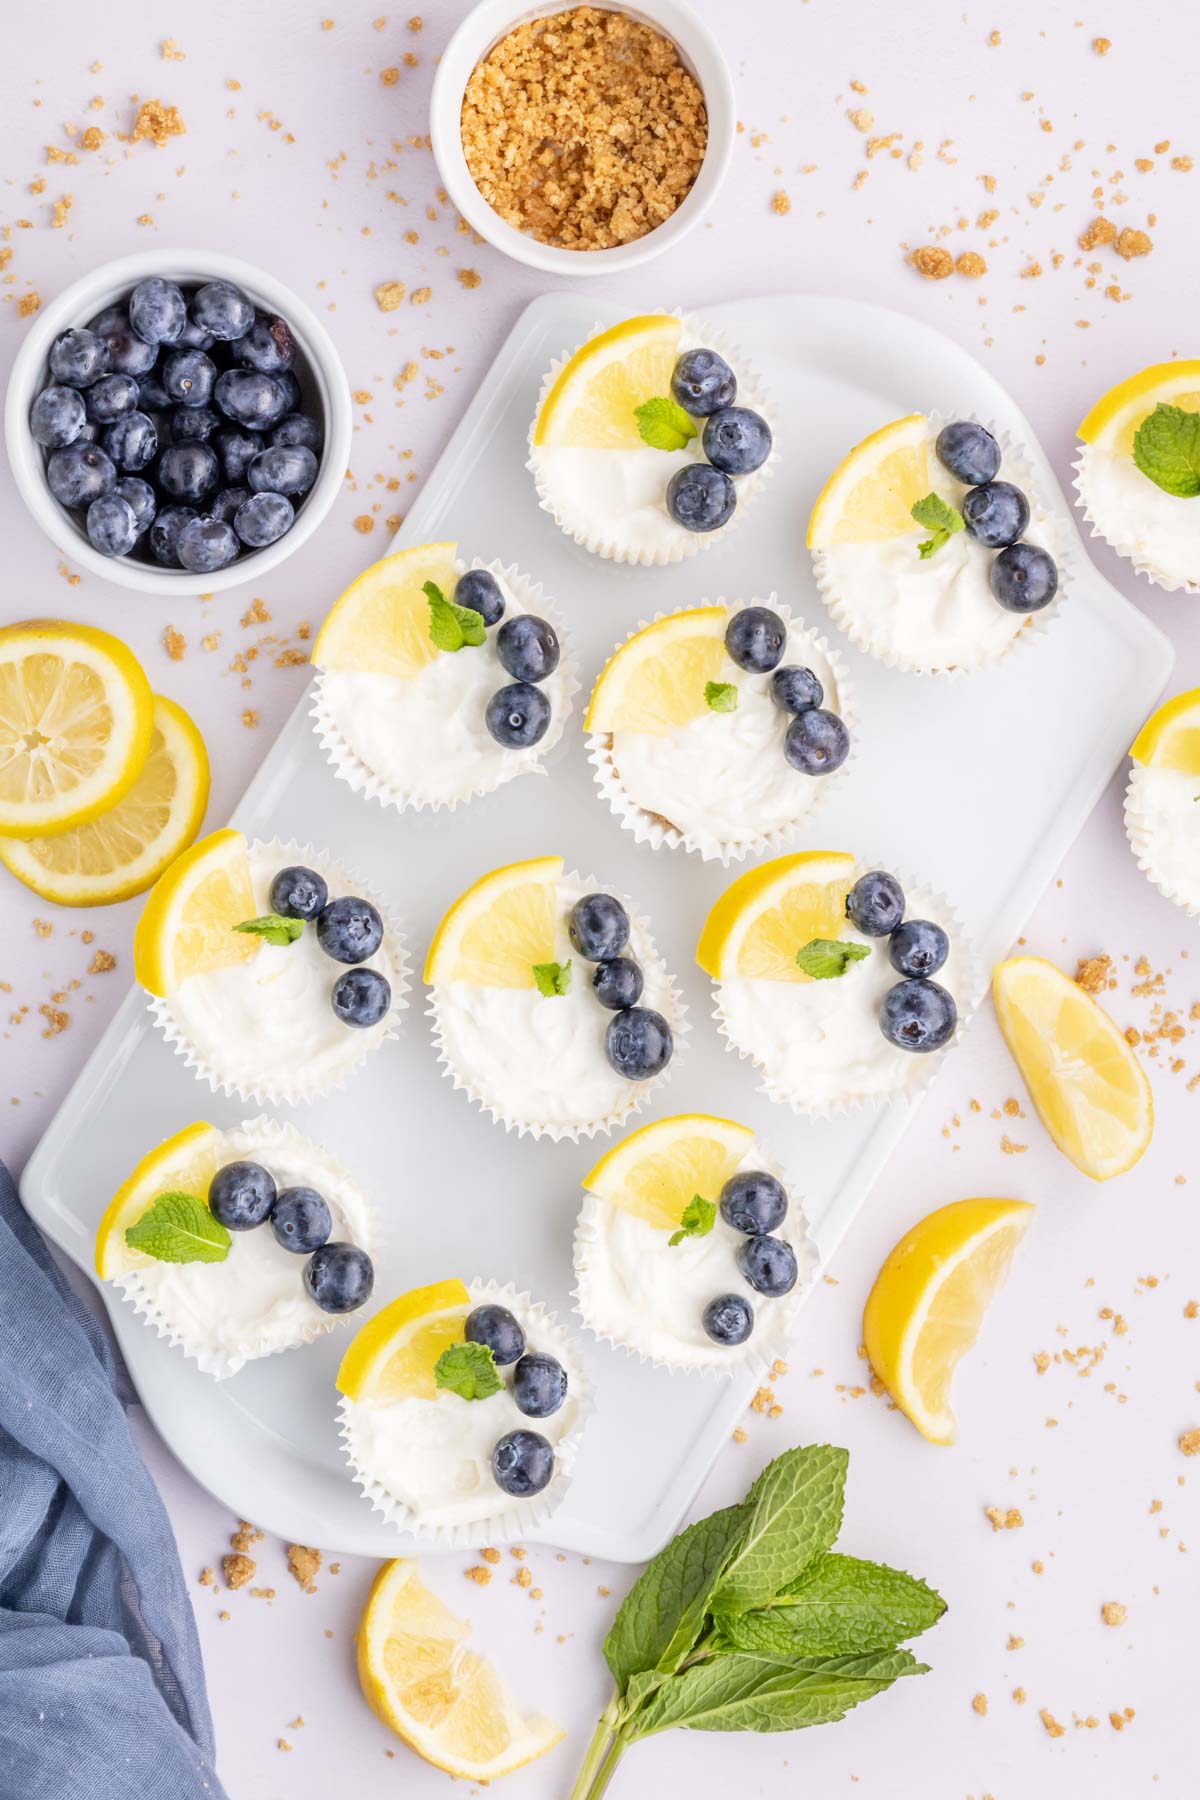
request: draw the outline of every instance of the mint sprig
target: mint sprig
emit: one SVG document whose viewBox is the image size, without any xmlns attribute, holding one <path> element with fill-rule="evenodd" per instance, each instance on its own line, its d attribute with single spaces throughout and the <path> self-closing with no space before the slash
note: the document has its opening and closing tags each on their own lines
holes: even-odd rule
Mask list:
<svg viewBox="0 0 1200 1800">
<path fill-rule="evenodd" d="M 710 681 L 705 683 L 705 700 L 708 707 L 717 713 L 731 713 L 738 708 L 738 689 L 734 683 Z"/>
<path fill-rule="evenodd" d="M 919 555 L 923 561 L 932 556 L 948 541 L 950 536 L 964 529 L 964 520 L 960 512 L 932 491 L 912 505 L 911 515 L 917 523 L 931 530 L 932 536 L 918 545 Z"/>
<path fill-rule="evenodd" d="M 1200 414 L 1160 402 L 1137 429 L 1134 439 L 1133 458 L 1137 468 L 1161 489 L 1173 497 L 1200 497 Z"/>
<path fill-rule="evenodd" d="M 494 1354 L 490 1346 L 473 1342 L 465 1342 L 451 1346 L 440 1355 L 435 1365 L 434 1376 L 436 1388 L 450 1391 L 469 1401 L 486 1399 L 501 1391 L 504 1384 L 495 1364 Z"/>
<path fill-rule="evenodd" d="M 572 962 L 569 958 L 564 964 L 553 962 L 531 966 L 538 992 L 545 997 L 556 997 L 566 995 L 570 987 Z"/>
<path fill-rule="evenodd" d="M 478 647 L 486 642 L 486 628 L 482 615 L 474 609 L 460 606 L 446 598 L 435 582 L 427 581 L 422 586 L 430 607 L 430 639 L 437 648 L 445 652 L 455 652 L 465 647 Z"/>
<path fill-rule="evenodd" d="M 125 1242 L 130 1248 L 159 1261 L 178 1264 L 197 1262 L 213 1263 L 223 1261 L 228 1255 L 232 1240 L 226 1227 L 215 1218 L 202 1199 L 182 1191 L 168 1191 L 158 1197 L 141 1217 L 125 1231 Z"/>
<path fill-rule="evenodd" d="M 679 1228 L 672 1233 L 668 1241 L 669 1247 L 673 1247 L 686 1239 L 707 1236 L 713 1230 L 717 1209 L 715 1203 L 697 1194 L 685 1206 L 681 1216 Z"/>
<path fill-rule="evenodd" d="M 649 399 L 634 409 L 641 438 L 648 446 L 665 451 L 678 451 L 697 435 L 697 428 L 691 417 L 671 396 L 662 396 Z"/>
<path fill-rule="evenodd" d="M 303 919 L 286 917 L 276 913 L 269 913 L 237 923 L 233 928 L 237 932 L 261 937 L 267 942 L 276 946 L 286 946 L 298 940 L 303 932 L 305 923 Z"/>
<path fill-rule="evenodd" d="M 852 963 L 863 960 L 870 954 L 869 946 L 843 941 L 816 938 L 803 946 L 796 952 L 796 965 L 813 980 L 840 978 Z"/>
</svg>

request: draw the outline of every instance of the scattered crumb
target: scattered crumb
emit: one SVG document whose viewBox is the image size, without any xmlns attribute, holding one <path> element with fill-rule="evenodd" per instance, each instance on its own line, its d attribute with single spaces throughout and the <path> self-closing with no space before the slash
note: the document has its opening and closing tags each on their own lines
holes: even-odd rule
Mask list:
<svg viewBox="0 0 1200 1800">
<path fill-rule="evenodd" d="M 460 268 L 457 272 L 457 279 L 463 288 L 469 290 L 477 289 L 482 283 L 482 276 L 473 268 Z"/>
<path fill-rule="evenodd" d="M 1053 1716 L 1048 1709 L 1042 1708 L 1039 1715 L 1047 1734 L 1052 1738 L 1059 1738 L 1065 1734 L 1065 1728 Z"/>
<path fill-rule="evenodd" d="M 187 639 L 173 627 L 169 626 L 164 629 L 163 640 L 165 649 L 170 659 L 174 661 L 182 661 L 187 649 Z"/>
<path fill-rule="evenodd" d="M 321 1568 L 322 1554 L 320 1550 L 297 1544 L 288 1544 L 287 1549 L 288 1569 L 305 1592 L 311 1593 L 315 1591 L 315 1577 Z"/>
<path fill-rule="evenodd" d="M 775 192 L 770 202 L 771 212 L 784 217 L 791 212 L 792 205 L 790 197 L 784 189 Z"/>
<path fill-rule="evenodd" d="M 1200 1455 L 1200 1428 L 1194 1428 L 1185 1431 L 1178 1437 L 1178 1446 L 1183 1455 L 1189 1457 Z"/>
<path fill-rule="evenodd" d="M 1112 1601 L 1103 1603 L 1101 1610 L 1101 1616 L 1105 1625 L 1111 1627 L 1119 1627 L 1125 1622 L 1127 1615 L 1127 1608 L 1123 1603 Z"/>
<path fill-rule="evenodd" d="M 176 107 L 172 105 L 166 105 L 159 99 L 150 99 L 140 104 L 129 140 L 133 144 L 148 138 L 158 147 L 164 147 L 171 137 L 186 134 L 186 126 Z"/>
<path fill-rule="evenodd" d="M 116 957 L 107 951 L 102 949 L 97 949 L 88 968 L 88 974 L 96 975 L 109 972 L 116 967 Z"/>
<path fill-rule="evenodd" d="M 487 1586 L 492 1580 L 492 1570 L 484 1565 L 475 1565 L 465 1570 L 465 1577 L 480 1586 Z"/>
<path fill-rule="evenodd" d="M 253 709 L 245 709 L 241 715 L 241 721 L 246 729 L 252 729 L 257 728 L 259 721 L 259 715 L 257 711 Z"/>
<path fill-rule="evenodd" d="M 241 1552 L 236 1551 L 223 1556 L 223 1568 L 226 1586 L 231 1589 L 239 1589 L 253 1579 L 256 1573 L 256 1564 L 253 1558 Z"/>
<path fill-rule="evenodd" d="M 954 259 L 949 251 L 940 246 L 923 246 L 913 251 L 909 260 L 919 273 L 927 279 L 940 280 L 950 276 L 954 268 Z"/>
<path fill-rule="evenodd" d="M 1092 41 L 1092 48 L 1095 54 L 1102 57 L 1107 55 L 1111 48 L 1111 40 L 1103 36 L 1097 36 Z"/>
<path fill-rule="evenodd" d="M 987 1697 L 984 1693 L 980 1692 L 975 1694 L 972 1701 L 972 1706 L 975 1713 L 981 1716 L 986 1716 L 988 1711 L 988 1701 Z"/>
<path fill-rule="evenodd" d="M 1021 1528 L 1024 1524 L 1023 1516 L 1017 1508 L 1010 1508 L 1005 1511 L 997 1507 L 990 1506 L 985 1509 L 985 1515 L 991 1524 L 993 1532 Z"/>
<path fill-rule="evenodd" d="M 404 283 L 397 281 L 390 281 L 379 285 L 374 289 L 376 302 L 381 311 L 388 312 L 396 310 L 405 298 L 406 289 Z"/>
</svg>

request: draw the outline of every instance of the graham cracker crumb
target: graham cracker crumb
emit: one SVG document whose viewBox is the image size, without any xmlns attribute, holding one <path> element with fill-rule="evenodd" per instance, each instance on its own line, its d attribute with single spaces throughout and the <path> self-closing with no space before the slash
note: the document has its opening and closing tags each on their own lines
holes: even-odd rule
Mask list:
<svg viewBox="0 0 1200 1800">
<path fill-rule="evenodd" d="M 1111 1627 L 1119 1627 L 1125 1622 L 1127 1615 L 1127 1607 L 1122 1603 L 1111 1601 L 1103 1603 L 1101 1610 L 1101 1615 L 1104 1625 Z"/>
<path fill-rule="evenodd" d="M 949 277 L 954 268 L 954 260 L 949 251 L 940 246 L 922 246 L 912 252 L 910 262 L 925 279 L 940 280 Z"/>
<path fill-rule="evenodd" d="M 41 303 L 40 295 L 35 291 L 31 291 L 19 297 L 17 304 L 17 310 L 19 318 L 26 318 L 34 314 L 39 310 Z"/>
<path fill-rule="evenodd" d="M 160 47 L 160 53 L 163 60 L 172 61 L 181 61 L 186 60 L 186 54 L 181 48 L 175 39 L 169 37 L 163 41 Z"/>
<path fill-rule="evenodd" d="M 410 304 L 418 306 L 427 304 L 432 297 L 432 289 L 427 285 L 414 290 L 410 298 Z"/>
<path fill-rule="evenodd" d="M 1200 1428 L 1193 1428 L 1183 1432 L 1178 1439 L 1178 1447 L 1184 1456 L 1190 1457 L 1200 1455 Z"/>
<path fill-rule="evenodd" d="M 482 276 L 473 268 L 460 268 L 457 272 L 457 279 L 463 288 L 469 290 L 477 289 L 482 283 Z"/>
<path fill-rule="evenodd" d="M 173 627 L 169 626 L 164 629 L 163 639 L 164 645 L 169 658 L 174 661 L 182 661 L 187 649 L 187 642 L 185 637 Z"/>
<path fill-rule="evenodd" d="M 747 1441 L 748 1435 L 746 1431 L 743 1427 L 739 1426 L 734 1428 L 732 1435 L 733 1441 L 738 1444 L 743 1444 Z"/>
<path fill-rule="evenodd" d="M 253 1544 L 262 1541 L 264 1535 L 262 1531 L 255 1527 L 247 1521 L 241 1520 L 237 1529 L 231 1536 L 230 1543 L 235 1552 L 243 1553 L 247 1552 Z"/>
<path fill-rule="evenodd" d="M 492 1572 L 488 1567 L 481 1565 L 476 1565 L 468 1568 L 464 1573 L 466 1578 L 481 1586 L 487 1586 L 492 1581 Z"/>
<path fill-rule="evenodd" d="M 314 1578 L 321 1568 L 322 1554 L 319 1549 L 290 1543 L 287 1547 L 287 1558 L 289 1570 L 302 1588 L 309 1593 L 316 1591 Z"/>
<path fill-rule="evenodd" d="M 1079 960 L 1073 981 L 1085 992 L 1095 995 L 1117 986 L 1111 956 L 1102 953 L 1094 957 Z"/>
<path fill-rule="evenodd" d="M 287 1739 L 280 1737 L 277 1742 L 277 1748 L 282 1752 L 292 1752 L 293 1746 Z"/>
<path fill-rule="evenodd" d="M 245 709 L 241 715 L 241 721 L 246 729 L 256 729 L 259 723 L 259 715 L 257 711 L 253 709 Z"/>
<path fill-rule="evenodd" d="M 1053 1716 L 1048 1709 L 1042 1708 L 1039 1715 L 1047 1734 L 1052 1738 L 1059 1738 L 1065 1734 L 1065 1728 Z"/>
<path fill-rule="evenodd" d="M 356 517 L 353 522 L 355 529 L 362 534 L 369 534 L 374 528 L 374 520 L 369 514 L 363 514 Z"/>
<path fill-rule="evenodd" d="M 186 134 L 186 126 L 176 107 L 172 105 L 165 105 L 160 99 L 150 99 L 140 105 L 129 140 L 133 144 L 148 138 L 158 147 L 164 147 L 171 137 Z"/>
<path fill-rule="evenodd" d="M 774 194 L 770 203 L 772 212 L 780 216 L 785 216 L 790 213 L 792 206 L 790 197 L 785 190 L 780 189 Z"/>
<path fill-rule="evenodd" d="M 93 125 L 88 127 L 81 135 L 80 142 L 82 148 L 89 151 L 96 151 L 105 140 L 105 133 L 98 127 Z"/>
<path fill-rule="evenodd" d="M 406 289 L 404 283 L 397 281 L 390 281 L 376 286 L 374 291 L 377 305 L 382 312 L 389 312 L 396 310 L 405 298 Z"/>
<path fill-rule="evenodd" d="M 1027 1697 L 1026 1691 L 1022 1686 L 1018 1686 L 1013 1691 L 1012 1697 L 1015 1703 L 1022 1705 L 1026 1703 Z"/>
<path fill-rule="evenodd" d="M 972 1700 L 972 1707 L 976 1714 L 980 1716 L 986 1716 L 988 1711 L 988 1700 L 986 1694 L 981 1692 L 975 1694 Z"/>
<path fill-rule="evenodd" d="M 987 265 L 985 259 L 976 251 L 963 251 L 957 258 L 955 264 L 956 273 L 971 279 L 976 279 L 987 273 Z"/>
<path fill-rule="evenodd" d="M 226 1586 L 231 1589 L 239 1589 L 253 1579 L 256 1573 L 256 1563 L 251 1557 L 241 1552 L 233 1552 L 225 1555 L 222 1562 Z"/>
<path fill-rule="evenodd" d="M 1095 54 L 1102 57 L 1107 55 L 1111 48 L 1111 40 L 1103 36 L 1097 36 L 1092 41 L 1092 48 Z"/>
<path fill-rule="evenodd" d="M 990 1506 L 985 1509 L 985 1514 L 992 1526 L 993 1532 L 1021 1528 L 1024 1524 L 1023 1516 L 1017 1508 L 1010 1508 L 1005 1511 L 995 1506 Z"/>
<path fill-rule="evenodd" d="M 494 1566 L 501 1561 L 501 1553 L 499 1549 L 491 1547 L 486 1547 L 480 1553 L 484 1561 Z"/>
<path fill-rule="evenodd" d="M 1144 231 L 1128 228 L 1124 228 L 1116 239 L 1115 247 L 1117 254 L 1127 261 L 1149 254 L 1153 247 L 1151 239 Z"/>
<path fill-rule="evenodd" d="M 97 949 L 88 968 L 88 973 L 94 975 L 109 972 L 116 967 L 116 958 L 108 951 L 101 949 Z"/>
<path fill-rule="evenodd" d="M 206 1587 L 216 1587 L 216 1581 L 215 1572 L 212 1567 L 206 1567 L 201 1570 L 199 1577 L 199 1584 Z"/>
</svg>

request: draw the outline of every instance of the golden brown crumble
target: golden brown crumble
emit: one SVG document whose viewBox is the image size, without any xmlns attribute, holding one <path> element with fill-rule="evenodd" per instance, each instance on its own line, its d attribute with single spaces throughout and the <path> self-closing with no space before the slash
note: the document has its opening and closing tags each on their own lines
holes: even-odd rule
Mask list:
<svg viewBox="0 0 1200 1800">
<path fill-rule="evenodd" d="M 245 709 L 241 715 L 241 720 L 244 726 L 248 729 L 253 729 L 257 727 L 259 723 L 259 715 L 257 711 L 253 709 Z"/>
<path fill-rule="evenodd" d="M 792 205 L 790 197 L 785 190 L 780 189 L 774 194 L 771 201 L 771 211 L 777 215 L 784 216 L 790 213 Z"/>
<path fill-rule="evenodd" d="M 988 1711 L 988 1700 L 986 1694 L 980 1692 L 975 1694 L 972 1700 L 972 1707 L 976 1714 L 980 1716 L 986 1716 Z"/>
<path fill-rule="evenodd" d="M 428 286 L 423 286 L 414 290 L 410 298 L 410 303 L 415 306 L 426 305 L 432 297 L 432 289 Z"/>
<path fill-rule="evenodd" d="M 1149 254 L 1153 247 L 1152 241 L 1145 232 L 1137 229 L 1124 228 L 1116 238 L 1115 247 L 1117 254 L 1127 261 Z"/>
<path fill-rule="evenodd" d="M 1042 1708 L 1039 1716 L 1048 1735 L 1053 1738 L 1059 1738 L 1065 1734 L 1065 1727 L 1057 1721 L 1047 1708 Z"/>
<path fill-rule="evenodd" d="M 19 297 L 17 305 L 18 317 L 23 318 L 31 316 L 39 310 L 41 303 L 40 294 L 35 291 L 31 291 Z"/>
<path fill-rule="evenodd" d="M 492 1581 L 492 1571 L 484 1565 L 475 1565 L 465 1570 L 465 1577 L 481 1586 L 487 1586 Z"/>
<path fill-rule="evenodd" d="M 1075 983 L 1088 994 L 1095 995 L 1116 987 L 1117 983 L 1111 957 L 1104 952 L 1094 957 L 1080 959 L 1074 977 Z"/>
<path fill-rule="evenodd" d="M 389 312 L 396 310 L 405 298 L 406 289 L 404 283 L 397 281 L 391 281 L 378 285 L 375 289 L 375 298 L 380 311 Z"/>
<path fill-rule="evenodd" d="M 987 271 L 986 262 L 982 255 L 974 251 L 963 251 L 956 260 L 955 267 L 957 273 L 968 278 L 975 279 L 984 275 Z"/>
<path fill-rule="evenodd" d="M 464 289 L 471 290 L 476 289 L 482 284 L 482 276 L 473 268 L 460 268 L 457 272 L 457 278 Z"/>
<path fill-rule="evenodd" d="M 109 972 L 116 967 L 116 958 L 108 951 L 101 949 L 97 949 L 87 972 L 92 975 Z"/>
<path fill-rule="evenodd" d="M 491 1547 L 486 1547 L 480 1553 L 485 1562 L 494 1566 L 501 1561 L 501 1553 L 498 1549 Z"/>
<path fill-rule="evenodd" d="M 254 1578 L 256 1571 L 256 1564 L 253 1558 L 243 1552 L 235 1551 L 223 1556 L 223 1567 L 226 1586 L 231 1589 L 239 1589 Z"/>
<path fill-rule="evenodd" d="M 315 1592 L 315 1577 L 322 1565 L 322 1553 L 318 1549 L 293 1543 L 287 1546 L 287 1558 L 289 1570 L 300 1586 L 308 1593 Z"/>
<path fill-rule="evenodd" d="M 186 60 L 186 54 L 174 38 L 169 37 L 161 43 L 160 50 L 162 59 L 169 61 L 181 61 Z"/>
<path fill-rule="evenodd" d="M 148 138 L 158 147 L 164 147 L 171 137 L 186 134 L 186 126 L 176 106 L 166 105 L 159 99 L 150 99 L 140 105 L 129 140 L 133 144 Z"/>
<path fill-rule="evenodd" d="M 1112 46 L 1109 38 L 1102 36 L 1096 36 L 1092 42 L 1092 48 L 1095 54 L 1102 57 L 1108 54 Z"/>
<path fill-rule="evenodd" d="M 1200 1428 L 1192 1428 L 1182 1433 L 1178 1440 L 1178 1446 L 1183 1455 L 1189 1457 L 1200 1455 Z"/>
<path fill-rule="evenodd" d="M 184 657 L 187 649 L 187 639 L 173 627 L 169 626 L 164 629 L 163 640 L 169 659 L 180 662 Z"/>
<path fill-rule="evenodd" d="M 940 246 L 922 246 L 913 251 L 910 259 L 912 264 L 925 279 L 940 280 L 949 277 L 954 268 L 954 259 L 949 251 Z"/>
<path fill-rule="evenodd" d="M 1079 247 L 1086 251 L 1116 242 L 1118 235 L 1117 227 L 1109 219 L 1098 215 L 1078 238 Z"/>
<path fill-rule="evenodd" d="M 1127 1608 L 1123 1603 L 1112 1601 L 1103 1603 L 1101 1610 L 1101 1615 L 1104 1625 L 1111 1627 L 1118 1627 L 1125 1622 L 1127 1615 Z"/>
<path fill-rule="evenodd" d="M 355 529 L 362 534 L 369 534 L 374 528 L 374 519 L 368 514 L 357 515 L 353 522 Z"/>
<path fill-rule="evenodd" d="M 1023 1516 L 1018 1508 L 1010 1508 L 1005 1511 L 997 1507 L 990 1506 L 985 1509 L 985 1515 L 991 1524 L 993 1532 L 1021 1528 L 1024 1524 Z"/>
</svg>

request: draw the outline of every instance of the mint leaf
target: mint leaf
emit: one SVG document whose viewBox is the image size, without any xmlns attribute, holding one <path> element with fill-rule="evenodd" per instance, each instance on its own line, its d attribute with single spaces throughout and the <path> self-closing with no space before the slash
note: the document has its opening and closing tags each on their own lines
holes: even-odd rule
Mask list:
<svg viewBox="0 0 1200 1800">
<path fill-rule="evenodd" d="M 735 684 L 709 681 L 705 685 L 705 698 L 707 706 L 715 712 L 728 713 L 735 711 L 738 705 L 738 690 Z"/>
<path fill-rule="evenodd" d="M 812 940 L 796 952 L 796 962 L 803 972 L 816 980 L 837 978 L 843 975 L 851 963 L 863 960 L 870 954 L 870 947 L 850 942 L 817 938 Z"/>
<path fill-rule="evenodd" d="M 703 1627 L 711 1594 L 729 1554 L 739 1539 L 747 1517 L 745 1508 L 736 1506 L 720 1510 L 686 1528 L 651 1561 L 625 1597 L 603 1645 L 603 1653 L 618 1689 L 624 1694 L 635 1675 L 659 1669 L 669 1673 L 691 1652 Z"/>
<path fill-rule="evenodd" d="M 270 913 L 237 923 L 233 928 L 237 932 L 259 936 L 272 945 L 285 946 L 297 941 L 303 933 L 305 921 L 273 913 Z"/>
<path fill-rule="evenodd" d="M 897 1569 L 835 1553 L 819 1558 L 800 1578 L 777 1593 L 769 1609 L 718 1618 L 722 1648 L 796 1657 L 827 1656 L 890 1649 L 932 1627 L 946 1610 L 945 1602 L 929 1585 Z"/>
<path fill-rule="evenodd" d="M 539 993 L 546 997 L 562 996 L 569 992 L 572 962 L 570 958 L 564 963 L 552 962 L 544 964 L 532 965 L 532 970 Z"/>
<path fill-rule="evenodd" d="M 786 1452 L 765 1467 L 744 1502 L 748 1515 L 744 1536 L 731 1556 L 711 1599 L 711 1611 L 737 1613 L 768 1605 L 783 1586 L 799 1578 L 816 1558 L 831 1549 L 841 1524 L 848 1451 L 830 1446 L 807 1446 Z"/>
<path fill-rule="evenodd" d="M 486 1399 L 503 1390 L 504 1383 L 496 1368 L 493 1351 L 489 1346 L 472 1341 L 449 1346 L 438 1358 L 434 1371 L 435 1385 L 440 1389 L 446 1389 L 469 1401 Z"/>
<path fill-rule="evenodd" d="M 927 559 L 945 544 L 951 535 L 965 529 L 962 515 L 935 493 L 931 492 L 912 506 L 911 515 L 917 523 L 931 529 L 933 536 L 918 545 L 919 553 L 922 559 Z"/>
<path fill-rule="evenodd" d="M 1133 458 L 1137 468 L 1167 494 L 1177 497 L 1197 497 L 1200 493 L 1200 414 L 1160 402 L 1141 424 L 1134 436 Z"/>
<path fill-rule="evenodd" d="M 717 1210 L 716 1204 L 697 1194 L 686 1205 L 681 1216 L 680 1227 L 669 1237 L 669 1247 L 673 1247 L 687 1238 L 706 1236 L 713 1230 Z"/>
<path fill-rule="evenodd" d="M 422 585 L 430 607 L 430 639 L 437 648 L 446 652 L 455 652 L 464 647 L 478 647 L 486 641 L 486 628 L 482 615 L 474 609 L 459 606 L 445 598 L 437 584 L 429 580 Z"/>
<path fill-rule="evenodd" d="M 131 1248 L 160 1261 L 179 1264 L 195 1262 L 215 1263 L 225 1260 L 231 1246 L 231 1237 L 225 1226 L 213 1216 L 205 1202 L 196 1196 L 182 1191 L 169 1191 L 159 1196 L 139 1219 L 124 1232 L 126 1244 Z"/>
<path fill-rule="evenodd" d="M 677 1725 L 694 1730 L 767 1732 L 792 1730 L 841 1720 L 851 1708 L 887 1689 L 899 1677 L 926 1673 L 928 1668 L 903 1649 L 857 1655 L 789 1661 L 742 1652 L 695 1664 L 663 1683 L 624 1727 L 623 1736 L 631 1742 Z"/>
<path fill-rule="evenodd" d="M 648 446 L 665 451 L 676 451 L 684 448 L 689 441 L 697 435 L 697 428 L 690 416 L 672 397 L 653 397 L 634 409 L 641 438 Z"/>
</svg>

